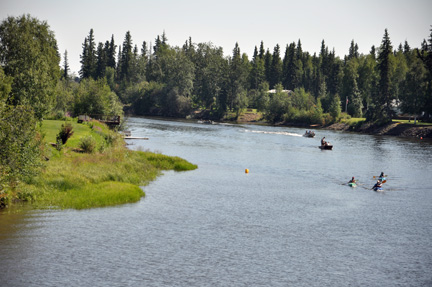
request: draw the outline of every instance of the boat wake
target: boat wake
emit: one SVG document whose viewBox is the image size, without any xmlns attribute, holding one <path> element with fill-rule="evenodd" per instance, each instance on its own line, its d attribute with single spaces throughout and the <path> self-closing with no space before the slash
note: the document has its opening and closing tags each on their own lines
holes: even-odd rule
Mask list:
<svg viewBox="0 0 432 287">
<path fill-rule="evenodd" d="M 303 137 L 301 136 L 303 135 L 294 133 L 286 132 L 281 132 L 267 131 L 251 130 L 245 130 L 245 132 L 257 133 L 264 134 L 269 134 L 284 135 L 288 136 Z"/>
</svg>

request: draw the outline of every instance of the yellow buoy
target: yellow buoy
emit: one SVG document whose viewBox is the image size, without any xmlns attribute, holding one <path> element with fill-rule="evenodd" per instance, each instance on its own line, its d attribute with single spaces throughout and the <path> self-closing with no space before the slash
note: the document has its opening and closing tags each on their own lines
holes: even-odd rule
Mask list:
<svg viewBox="0 0 432 287">
<path fill-rule="evenodd" d="M 249 173 L 249 169 L 245 169 L 245 173 Z"/>
</svg>

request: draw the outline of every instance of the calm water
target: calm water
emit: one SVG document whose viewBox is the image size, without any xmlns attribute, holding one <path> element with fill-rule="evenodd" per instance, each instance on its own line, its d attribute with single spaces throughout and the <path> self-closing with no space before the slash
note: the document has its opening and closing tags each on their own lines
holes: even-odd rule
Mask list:
<svg viewBox="0 0 432 287">
<path fill-rule="evenodd" d="M 211 125 L 137 118 L 131 118 L 128 124 L 133 136 L 150 137 L 148 141 L 130 140 L 130 148 L 155 151 L 182 157 L 199 166 L 198 170 L 178 173 L 169 171 L 144 188 L 146 197 L 138 203 L 115 207 L 78 211 L 29 211 L 22 213 L 0 213 L 0 286 L 432 286 L 432 142 L 317 130 L 317 138 L 303 138 L 304 129 L 247 125 Z M 383 170 L 388 176 L 383 192 L 371 192 L 374 179 Z M 333 151 L 322 151 L 317 147 L 323 135 L 335 146 Z M 359 181 L 358 188 L 350 188 L 345 184 L 354 175 Z"/>
</svg>

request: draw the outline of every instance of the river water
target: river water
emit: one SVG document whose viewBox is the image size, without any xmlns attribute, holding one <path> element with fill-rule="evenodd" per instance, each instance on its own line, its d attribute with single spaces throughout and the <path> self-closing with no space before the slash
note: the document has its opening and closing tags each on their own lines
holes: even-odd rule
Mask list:
<svg viewBox="0 0 432 287">
<path fill-rule="evenodd" d="M 432 286 L 432 142 L 318 130 L 315 138 L 301 137 L 305 129 L 251 125 L 209 125 L 193 122 L 138 118 L 130 118 L 128 124 L 133 136 L 150 138 L 147 140 L 128 140 L 131 149 L 149 150 L 182 157 L 199 166 L 197 170 L 185 172 L 166 172 L 155 181 L 144 187 L 147 196 L 137 203 L 113 207 L 85 210 L 31 210 L 18 213 L 0 212 L 0 286 Z M 388 175 L 383 193 L 370 190 L 381 171 Z M 318 146 L 322 135 L 335 146 L 332 151 L 320 150 Z M 345 184 L 354 175 L 359 184 L 355 189 Z"/>
</svg>

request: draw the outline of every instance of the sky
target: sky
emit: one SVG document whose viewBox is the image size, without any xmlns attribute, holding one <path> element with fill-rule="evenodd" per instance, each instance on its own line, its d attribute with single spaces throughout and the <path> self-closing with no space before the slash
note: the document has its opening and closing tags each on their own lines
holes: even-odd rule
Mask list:
<svg viewBox="0 0 432 287">
<path fill-rule="evenodd" d="M 9 16 L 15 17 L 27 14 L 42 21 L 46 21 L 55 35 L 63 63 L 64 51 L 68 52 L 68 62 L 72 72 L 78 73 L 80 69 L 80 57 L 84 40 L 89 34 L 90 29 L 94 29 L 95 43 L 108 41 L 114 35 L 115 44 L 119 46 L 123 43 L 126 32 L 130 31 L 134 45 L 141 49 L 143 41 L 154 44 L 155 38 L 165 32 L 169 46 L 181 46 L 191 37 L 193 43 L 211 43 L 215 46 L 222 47 L 225 55 L 230 55 L 237 42 L 242 53 L 246 53 L 251 60 L 255 46 L 259 47 L 262 40 L 265 49 L 273 53 L 274 47 L 279 44 L 282 58 L 289 43 L 301 41 L 303 51 L 319 54 L 322 41 L 341 58 L 348 53 L 351 41 L 357 43 L 360 53 L 367 54 L 373 45 L 379 48 L 386 28 L 394 47 L 407 41 L 412 48 L 420 47 L 423 40 L 428 39 L 431 33 L 432 18 L 429 13 L 432 9 L 432 1 L 428 0 L 308 0 L 269 0 L 265 1 L 249 0 L 122 0 L 0 0 L 0 20 L 4 20 Z"/>
</svg>

